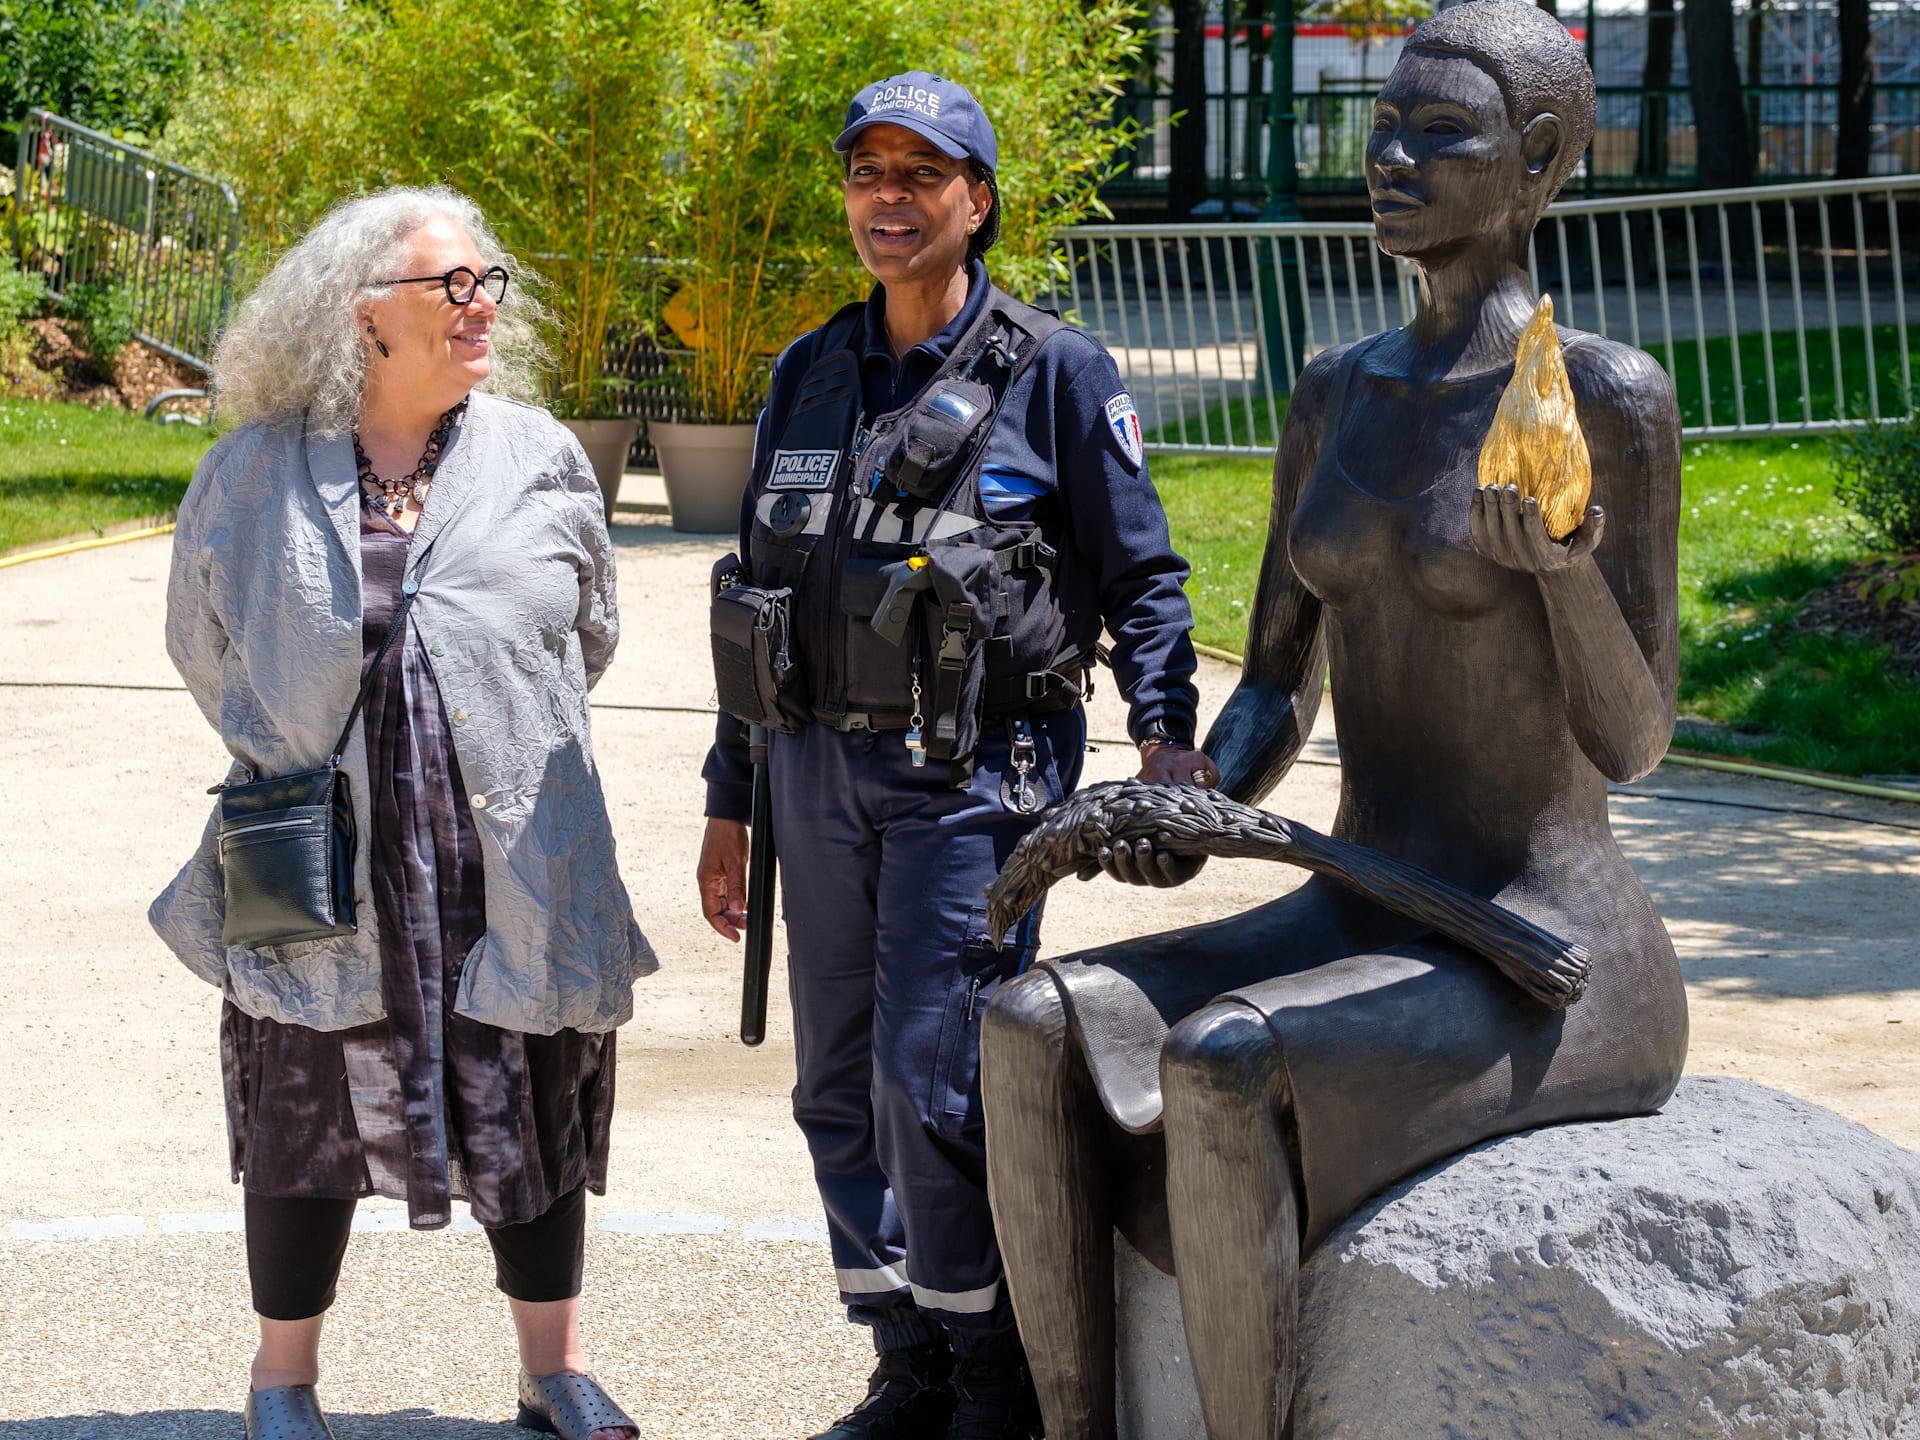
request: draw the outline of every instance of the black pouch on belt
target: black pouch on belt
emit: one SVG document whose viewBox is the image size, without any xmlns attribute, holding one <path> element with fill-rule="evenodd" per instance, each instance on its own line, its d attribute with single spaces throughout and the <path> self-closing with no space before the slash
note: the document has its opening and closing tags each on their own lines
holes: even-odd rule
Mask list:
<svg viewBox="0 0 1920 1440">
<path fill-rule="evenodd" d="M 796 731 L 811 719 L 802 674 L 791 653 L 791 589 L 764 589 L 742 582 L 738 557 L 729 554 L 714 566 L 710 623 L 717 700 L 720 708 L 744 722 L 784 733 Z"/>
</svg>

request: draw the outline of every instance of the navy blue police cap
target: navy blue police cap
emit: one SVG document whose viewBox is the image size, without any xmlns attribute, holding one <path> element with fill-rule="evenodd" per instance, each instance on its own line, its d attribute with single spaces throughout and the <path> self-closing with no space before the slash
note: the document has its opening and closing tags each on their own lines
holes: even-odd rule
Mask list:
<svg viewBox="0 0 1920 1440">
<path fill-rule="evenodd" d="M 876 82 L 862 89 L 848 107 L 843 129 L 832 146 L 837 152 L 848 153 L 860 133 L 874 124 L 895 124 L 922 136 L 951 158 L 976 160 L 989 171 L 997 170 L 997 141 L 993 130 L 977 100 L 963 85 L 925 71 L 911 71 Z"/>
</svg>

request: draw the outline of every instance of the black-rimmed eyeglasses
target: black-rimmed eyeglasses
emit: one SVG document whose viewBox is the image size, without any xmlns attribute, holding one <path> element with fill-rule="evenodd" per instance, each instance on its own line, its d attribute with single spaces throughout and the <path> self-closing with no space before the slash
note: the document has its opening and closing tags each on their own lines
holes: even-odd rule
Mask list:
<svg viewBox="0 0 1920 1440">
<path fill-rule="evenodd" d="M 496 265 L 477 276 L 468 266 L 457 266 L 442 275 L 400 278 L 378 282 L 382 286 L 415 283 L 436 283 L 442 285 L 450 303 L 460 306 L 469 305 L 478 289 L 484 289 L 497 304 L 503 299 L 510 279 L 504 268 Z"/>
</svg>

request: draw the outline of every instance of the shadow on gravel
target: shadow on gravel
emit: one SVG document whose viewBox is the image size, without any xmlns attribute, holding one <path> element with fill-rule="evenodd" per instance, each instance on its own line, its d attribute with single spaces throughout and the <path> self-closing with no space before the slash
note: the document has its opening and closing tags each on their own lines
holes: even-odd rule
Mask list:
<svg viewBox="0 0 1920 1440">
<path fill-rule="evenodd" d="M 1786 786 L 1661 773 L 1639 788 L 1617 795 L 1611 813 L 1613 831 L 1664 917 L 1682 939 L 1687 981 L 1766 999 L 1807 999 L 1838 995 L 1897 993 L 1920 989 L 1911 936 L 1912 893 L 1920 857 L 1920 811 Z M 1648 792 L 1668 789 L 1686 792 L 1675 801 Z"/>
<path fill-rule="evenodd" d="M 729 533 L 682 532 L 673 529 L 665 516 L 646 515 L 642 517 L 618 516 L 610 528 L 610 536 L 617 547 L 643 549 L 674 547 L 690 547 L 711 550 L 715 559 L 738 546 L 737 537 Z"/>
<path fill-rule="evenodd" d="M 109 1413 L 0 1421 L 0 1436 L 7 1440 L 237 1440 L 243 1431 L 237 1410 L 176 1409 L 122 1415 Z M 507 1421 L 492 1422 L 439 1415 L 418 1408 L 375 1414 L 327 1412 L 338 1440 L 506 1440 L 527 1434 Z"/>
</svg>

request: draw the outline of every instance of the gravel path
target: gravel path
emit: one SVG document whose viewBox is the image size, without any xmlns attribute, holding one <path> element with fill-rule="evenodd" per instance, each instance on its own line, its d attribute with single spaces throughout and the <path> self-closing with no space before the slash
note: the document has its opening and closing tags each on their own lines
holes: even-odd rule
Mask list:
<svg viewBox="0 0 1920 1440">
<path fill-rule="evenodd" d="M 235 1436 L 251 1330 L 218 1095 L 215 993 L 178 968 L 146 928 L 144 908 L 194 845 L 222 759 L 217 742 L 175 680 L 160 643 L 167 540 L 134 543 L 0 571 L 0 835 L 6 836 L 0 907 L 0 1440 Z M 643 985 L 637 1021 L 624 1032 L 610 1194 L 591 1208 L 586 1323 L 595 1368 L 653 1438 L 778 1440 L 805 1435 L 856 1397 L 869 1364 L 864 1336 L 840 1323 L 805 1152 L 786 1110 L 793 1069 L 782 995 L 775 993 L 770 1041 L 751 1051 L 736 1042 L 739 955 L 699 922 L 690 880 L 701 824 L 697 769 L 713 725 L 704 622 L 706 574 L 723 541 L 677 535 L 659 518 L 631 514 L 619 528 L 626 641 L 595 698 L 595 735 L 630 889 L 667 968 Z M 1733 1072 L 1806 1095 L 1911 1146 L 1920 1144 L 1920 969 L 1912 921 L 1920 860 L 1920 809 L 1665 767 L 1615 802 L 1615 828 L 1667 917 L 1686 965 L 1694 1014 L 1693 1070 Z M 342 1438 L 508 1436 L 513 1368 L 509 1328 L 480 1235 L 372 1232 L 355 1236 L 329 1334 L 323 1395 Z M 1055 890 L 1045 932 L 1054 952 L 1237 912 L 1297 882 L 1278 866 L 1216 863 L 1179 892 L 1132 892 L 1102 881 Z M 1268 806 L 1324 829 L 1337 803 L 1337 754 L 1325 719 L 1306 756 Z M 1124 711 L 1103 679 L 1091 722 L 1096 742 L 1123 736 Z M 1098 743 L 1087 778 L 1119 778 L 1132 756 L 1125 744 Z M 1234 672 L 1207 661 L 1201 680 L 1209 709 L 1225 700 Z M 393 1224 L 391 1207 L 367 1206 L 369 1224 Z"/>
</svg>

